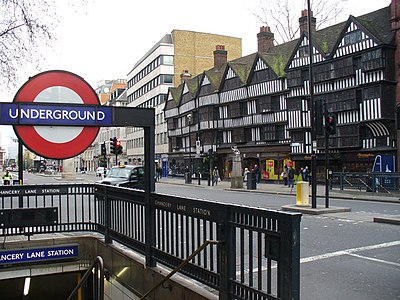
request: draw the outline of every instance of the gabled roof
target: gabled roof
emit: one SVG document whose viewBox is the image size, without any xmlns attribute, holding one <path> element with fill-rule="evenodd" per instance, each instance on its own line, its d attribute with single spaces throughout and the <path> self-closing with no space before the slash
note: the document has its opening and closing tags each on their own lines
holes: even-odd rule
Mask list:
<svg viewBox="0 0 400 300">
<path fill-rule="evenodd" d="M 205 76 L 207 76 L 208 80 L 209 80 L 212 87 L 212 90 L 216 92 L 218 91 L 221 83 L 222 77 L 225 73 L 224 71 L 225 71 L 227 64 L 225 64 L 220 68 L 213 68 L 204 72 Z"/>
<path fill-rule="evenodd" d="M 390 21 L 391 17 L 391 9 L 389 4 L 389 6 L 367 14 L 355 18 L 361 25 L 378 39 L 385 44 L 390 44 L 394 42 L 394 33 L 391 29 L 391 25 Z"/>
<path fill-rule="evenodd" d="M 285 43 L 271 47 L 267 53 L 255 53 L 227 62 L 218 68 L 214 68 L 204 71 L 203 74 L 198 75 L 187 82 L 189 90 L 194 97 L 200 88 L 201 81 L 205 75 L 211 83 L 213 92 L 216 92 L 222 88 L 222 83 L 230 67 L 239 79 L 243 85 L 248 83 L 250 75 L 253 71 L 255 64 L 260 57 L 275 73 L 279 77 L 285 76 L 286 67 L 289 65 L 291 60 L 304 37 L 308 33 L 304 33 L 301 37 Z M 391 16 L 390 4 L 389 6 L 367 14 L 358 17 L 350 16 L 347 21 L 343 22 L 321 29 L 314 33 L 313 38 L 314 47 L 320 51 L 323 56 L 330 56 L 340 42 L 340 38 L 345 32 L 350 22 L 354 21 L 360 25 L 383 44 L 390 44 L 394 43 L 394 34 L 391 30 L 390 20 Z M 170 89 L 174 101 L 178 106 L 182 95 L 183 87 L 182 83 L 178 88 Z"/>
<path fill-rule="evenodd" d="M 291 41 L 278 45 L 271 47 L 267 53 L 258 53 L 275 73 L 279 77 L 285 76 L 285 68 L 289 61 L 299 41 L 298 39 Z"/>
<path fill-rule="evenodd" d="M 200 76 L 201 74 L 189 79 L 186 79 L 184 83 L 185 84 L 186 84 L 188 88 L 189 92 L 192 97 L 195 97 L 197 94 L 200 83 L 201 76 Z"/>
<path fill-rule="evenodd" d="M 248 81 L 248 79 L 253 67 L 255 59 L 258 57 L 257 54 L 258 53 L 254 53 L 249 55 L 236 59 L 232 61 L 228 62 L 228 66 L 232 68 L 236 75 L 238 77 L 242 84 L 246 84 Z"/>
<path fill-rule="evenodd" d="M 184 85 L 182 84 L 177 87 L 170 87 L 169 89 L 169 93 L 171 96 L 173 100 L 174 101 L 168 101 L 168 99 L 164 110 L 176 107 L 178 107 L 180 103 L 182 95 Z"/>
</svg>

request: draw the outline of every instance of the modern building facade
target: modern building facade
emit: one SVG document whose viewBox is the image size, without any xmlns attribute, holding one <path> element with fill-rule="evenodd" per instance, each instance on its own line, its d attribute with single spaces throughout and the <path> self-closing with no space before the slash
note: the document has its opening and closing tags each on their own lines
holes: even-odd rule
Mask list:
<svg viewBox="0 0 400 300">
<path fill-rule="evenodd" d="M 274 36 L 268 27 L 262 27 L 257 35 L 259 52 L 220 64 L 217 49 L 214 53 L 215 57 L 214 67 L 191 79 L 186 79 L 180 86 L 169 89 L 165 112 L 168 128 L 170 165 L 180 174 L 190 163 L 195 170 L 201 168 L 206 174 L 208 168 L 214 164 L 218 167 L 225 178 L 230 178 L 232 170 L 233 147 L 237 147 L 241 153 L 243 169 L 259 165 L 262 171 L 261 176 L 264 180 L 277 180 L 285 166 L 294 165 L 296 170 L 311 164 L 311 152 L 314 145 L 317 155 L 318 176 L 324 177 L 325 143 L 325 131 L 318 130 L 317 144 L 312 145 L 311 134 L 311 113 L 309 64 L 310 60 L 307 10 L 303 11 L 299 21 L 301 35 L 298 39 L 279 45 L 273 45 Z M 324 113 L 333 115 L 336 121 L 336 133 L 329 136 L 328 145 L 331 169 L 338 171 L 371 171 L 376 158 L 382 156 L 397 157 L 397 134 L 396 105 L 397 101 L 395 66 L 400 62 L 395 40 L 400 12 L 399 0 L 394 0 L 391 6 L 357 17 L 351 16 L 344 22 L 316 31 L 315 18 L 311 18 L 313 59 L 313 99 L 316 110 L 316 128 L 324 128 Z M 393 164 L 391 171 L 396 171 Z"/>
<path fill-rule="evenodd" d="M 75 168 L 78 170 L 95 171 L 98 166 L 111 166 L 117 164 L 119 161 L 125 163 L 126 161 L 126 151 L 125 128 L 121 127 L 102 127 L 96 139 L 91 146 L 80 155 L 75 158 Z M 96 89 L 95 90 L 99 98 L 102 105 L 111 106 L 127 106 L 126 88 L 127 86 L 126 79 L 117 79 L 115 80 L 107 80 L 99 81 Z M 122 144 L 124 148 L 124 153 L 118 156 L 118 162 L 116 159 L 115 155 L 111 155 L 109 151 L 109 142 L 112 137 L 117 137 L 121 139 Z M 106 157 L 101 157 L 101 144 L 105 143 L 107 151 Z"/>
<path fill-rule="evenodd" d="M 129 107 L 150 107 L 155 109 L 156 122 L 155 133 L 156 164 L 162 168 L 164 177 L 168 172 L 168 155 L 169 149 L 166 123 L 164 117 L 164 107 L 169 87 L 177 86 L 182 82 L 182 78 L 188 78 L 201 73 L 213 65 L 212 49 L 217 45 L 223 43 L 230 53 L 229 58 L 234 59 L 242 56 L 241 38 L 181 30 L 173 30 L 171 34 L 167 34 L 146 53 L 134 66 L 128 74 L 127 102 Z M 143 159 L 143 130 L 139 128 L 126 128 L 126 146 L 128 163 L 140 163 Z"/>
</svg>

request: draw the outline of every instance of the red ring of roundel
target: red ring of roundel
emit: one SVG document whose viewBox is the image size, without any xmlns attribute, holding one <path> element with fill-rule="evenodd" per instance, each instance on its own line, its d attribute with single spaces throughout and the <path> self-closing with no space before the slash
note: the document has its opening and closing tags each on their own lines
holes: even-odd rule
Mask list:
<svg viewBox="0 0 400 300">
<path fill-rule="evenodd" d="M 40 136 L 33 126 L 15 125 L 14 129 L 19 138 L 21 139 L 27 148 L 43 157 L 55 159 L 63 159 L 73 157 L 81 153 L 89 147 L 95 139 L 99 131 L 99 127 L 84 127 L 81 133 L 73 140 L 63 143 L 54 143 L 47 140 Z M 41 73 L 29 79 L 19 90 L 14 98 L 14 102 L 24 103 L 25 102 L 33 102 L 39 93 L 47 88 L 55 86 L 60 86 L 68 88 L 76 92 L 83 101 L 85 105 L 100 105 L 99 100 L 95 92 L 85 80 L 77 75 L 66 71 L 57 70 L 55 71 L 49 71 Z"/>
</svg>

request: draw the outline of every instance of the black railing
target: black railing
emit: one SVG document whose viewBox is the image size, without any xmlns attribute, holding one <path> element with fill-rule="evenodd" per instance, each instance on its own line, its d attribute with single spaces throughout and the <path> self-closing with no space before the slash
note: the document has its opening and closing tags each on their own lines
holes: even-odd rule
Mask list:
<svg viewBox="0 0 400 300">
<path fill-rule="evenodd" d="M 92 280 L 93 284 L 92 297 L 93 300 L 104 300 L 104 265 L 103 260 L 101 256 L 97 256 L 92 264 L 85 273 L 67 299 L 68 300 L 73 300 L 75 295 L 78 293 L 79 289 L 83 287 L 88 280 Z"/>
<path fill-rule="evenodd" d="M 222 242 L 208 247 L 190 261 L 180 272 L 218 291 L 220 299 L 299 299 L 300 235 L 300 226 L 301 214 L 275 211 L 172 196 L 101 185 L 85 184 L 74 185 L 28 186 L 16 186 L 0 187 L 1 209 L 57 207 L 58 217 L 57 224 L 25 227 L 5 228 L 0 226 L 0 234 L 4 236 L 11 235 L 82 231 L 95 231 L 105 235 L 105 241 L 110 243 L 114 240 L 146 256 L 146 264 L 150 266 L 160 263 L 173 269 L 177 267 L 207 240 L 217 240 Z"/>
<path fill-rule="evenodd" d="M 388 194 L 391 193 L 400 193 L 400 173 L 384 172 L 377 173 L 375 172 L 351 173 L 347 172 L 333 172 L 330 180 L 330 184 L 331 188 L 338 188 L 341 190 L 355 190 L 371 192 L 380 192 Z"/>
</svg>

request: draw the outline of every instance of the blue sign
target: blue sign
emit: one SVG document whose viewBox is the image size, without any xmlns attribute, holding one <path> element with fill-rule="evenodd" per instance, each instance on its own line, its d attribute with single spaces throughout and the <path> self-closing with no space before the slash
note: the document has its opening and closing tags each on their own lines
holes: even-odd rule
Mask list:
<svg viewBox="0 0 400 300">
<path fill-rule="evenodd" d="M 43 125 L 66 126 L 72 125 L 77 126 L 112 126 L 112 107 L 92 106 L 72 106 L 39 104 L 7 103 L 1 105 L 0 119 L 2 124 L 19 125 Z"/>
<path fill-rule="evenodd" d="M 375 158 L 375 159 L 372 172 L 395 172 L 395 158 L 394 156 L 384 155 L 377 155 Z"/>
<path fill-rule="evenodd" d="M 42 248 L 17 249 L 11 250 L 0 250 L 0 265 L 3 264 L 28 263 L 35 262 L 52 260 L 69 259 L 78 257 L 78 244 L 73 244 L 69 245 L 61 245 Z"/>
</svg>

